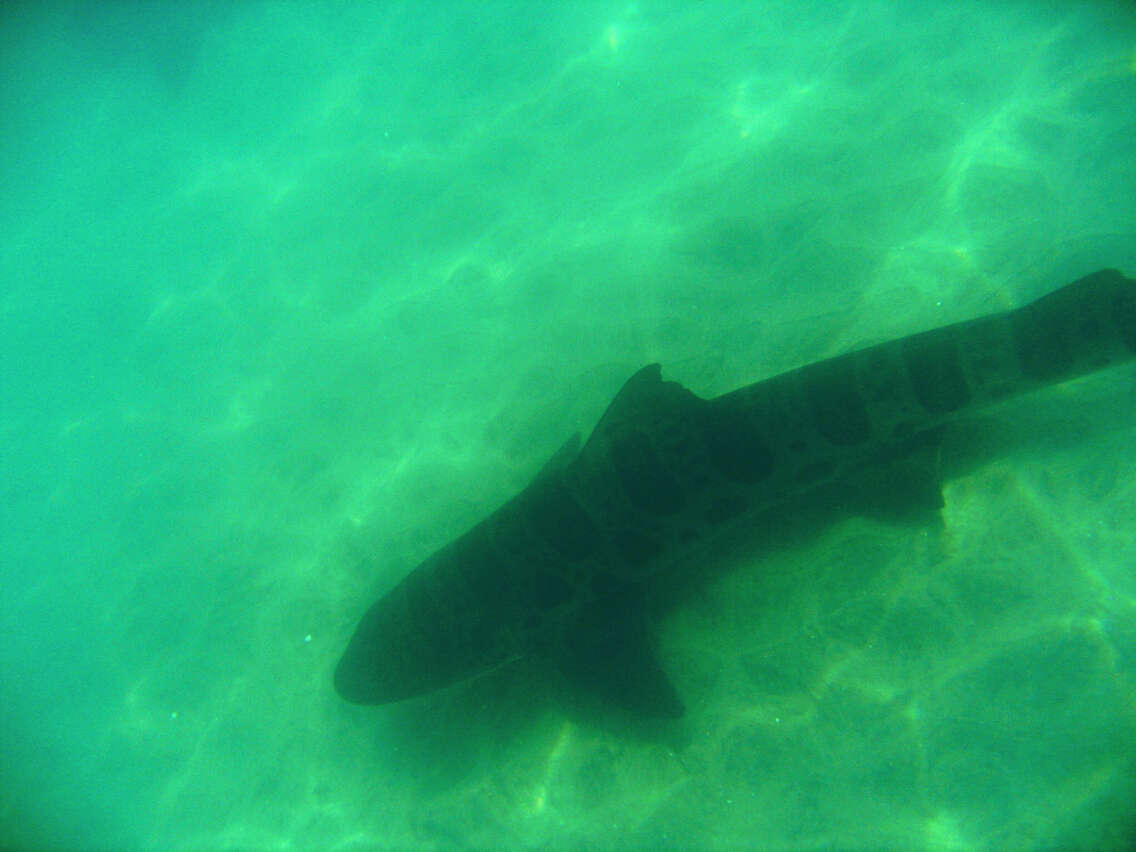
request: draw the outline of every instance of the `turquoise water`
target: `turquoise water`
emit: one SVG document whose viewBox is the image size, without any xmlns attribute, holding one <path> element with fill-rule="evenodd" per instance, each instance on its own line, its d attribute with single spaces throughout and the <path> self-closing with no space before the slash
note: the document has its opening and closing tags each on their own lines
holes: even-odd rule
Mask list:
<svg viewBox="0 0 1136 852">
<path fill-rule="evenodd" d="M 856 517 L 763 550 L 747 541 L 715 578 L 660 623 L 661 655 L 689 708 L 676 730 L 612 725 L 565 711 L 539 672 L 520 667 L 395 708 L 353 708 L 333 694 L 330 672 L 362 610 L 414 564 L 518 490 L 573 430 L 588 430 L 625 378 L 646 362 L 707 396 L 855 347 L 1019 304 L 1103 266 L 1136 272 L 1136 14 L 1125 3 L 854 3 L 5 4 L 0 10 L 0 424 L 2 477 L 0 846 L 134 849 L 603 848 L 1127 848 L 1136 827 L 1136 381 L 1130 365 L 1020 400 L 965 425 L 984 450 L 953 466 L 941 522 L 910 528 Z"/>
</svg>

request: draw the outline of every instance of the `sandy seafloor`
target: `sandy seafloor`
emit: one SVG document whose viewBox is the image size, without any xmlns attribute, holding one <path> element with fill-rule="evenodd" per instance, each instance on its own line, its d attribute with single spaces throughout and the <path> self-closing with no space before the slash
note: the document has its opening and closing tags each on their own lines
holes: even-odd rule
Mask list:
<svg viewBox="0 0 1136 852">
<path fill-rule="evenodd" d="M 1102 266 L 1136 272 L 1136 14 L 1128 3 L 618 2 L 575 3 L 7 4 L 0 11 L 0 458 L 2 465 L 0 846 L 122 849 L 966 849 L 1131 848 L 1136 829 L 1136 377 L 1130 364 L 981 413 L 955 432 L 942 518 L 917 525 L 854 517 L 709 554 L 724 567 L 661 619 L 661 656 L 689 709 L 677 725 L 643 725 L 580 709 L 536 666 L 513 666 L 467 685 L 392 708 L 350 707 L 333 693 L 330 672 L 362 609 L 420 560 L 517 491 L 572 431 L 588 431 L 624 379 L 647 362 L 706 397 L 862 345 L 1021 304 Z"/>
</svg>

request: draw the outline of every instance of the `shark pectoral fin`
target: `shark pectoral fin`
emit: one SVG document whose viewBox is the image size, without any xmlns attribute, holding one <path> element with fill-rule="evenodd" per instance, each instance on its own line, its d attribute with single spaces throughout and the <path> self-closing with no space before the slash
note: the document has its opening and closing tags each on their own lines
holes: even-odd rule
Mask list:
<svg viewBox="0 0 1136 852">
<path fill-rule="evenodd" d="M 862 483 L 864 506 L 863 514 L 888 520 L 912 520 L 939 513 L 945 505 L 942 491 L 941 448 L 945 429 L 941 426 L 918 434 L 888 451 L 888 455 Z"/>
<path fill-rule="evenodd" d="M 658 662 L 647 621 L 645 601 L 639 591 L 603 598 L 584 610 L 564 631 L 556 655 L 560 670 L 569 681 L 632 713 L 653 718 L 679 718 L 685 710 L 677 692 Z"/>
</svg>

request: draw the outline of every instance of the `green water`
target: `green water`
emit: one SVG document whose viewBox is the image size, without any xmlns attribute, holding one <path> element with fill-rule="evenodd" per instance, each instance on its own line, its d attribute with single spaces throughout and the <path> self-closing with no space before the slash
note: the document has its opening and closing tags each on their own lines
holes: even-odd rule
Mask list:
<svg viewBox="0 0 1136 852">
<path fill-rule="evenodd" d="M 675 730 L 612 724 L 565 710 L 541 672 L 521 667 L 395 708 L 353 708 L 333 694 L 330 672 L 363 608 L 416 563 L 518 490 L 572 431 L 588 431 L 623 380 L 646 362 L 707 396 L 864 344 L 1017 305 L 1103 266 L 1136 271 L 1136 14 L 1127 3 L 876 3 L 17 3 L 0 6 L 0 846 L 136 849 L 867 848 L 938 849 L 1128 848 L 1136 829 L 1136 384 L 1131 365 L 1023 399 L 966 424 L 983 452 L 954 468 L 941 521 L 912 527 L 854 518 L 767 550 L 744 541 L 717 576 L 660 623 L 661 656 L 689 709 Z"/>
</svg>

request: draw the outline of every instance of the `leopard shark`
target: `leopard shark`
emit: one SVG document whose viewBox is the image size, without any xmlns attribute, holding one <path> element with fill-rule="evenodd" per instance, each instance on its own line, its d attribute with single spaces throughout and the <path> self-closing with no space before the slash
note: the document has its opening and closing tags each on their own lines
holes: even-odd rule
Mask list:
<svg viewBox="0 0 1136 852">
<path fill-rule="evenodd" d="M 430 556 L 364 612 L 334 672 L 335 690 L 349 702 L 374 705 L 410 699 L 468 679 L 523 657 L 546 657 L 565 677 L 607 703 L 646 717 L 679 717 L 685 707 L 660 662 L 642 601 L 656 578 L 729 529 L 803 494 L 885 467 L 890 481 L 910 477 L 917 481 L 901 486 L 934 509 L 942 507 L 941 476 L 934 460 L 945 427 L 976 409 L 1136 358 L 1136 280 L 1105 268 L 1021 307 L 919 333 L 810 364 L 707 400 L 663 376 L 659 364 L 644 366 L 623 385 L 582 447 L 577 436 L 569 440 L 522 491 L 472 528 Z"/>
</svg>

